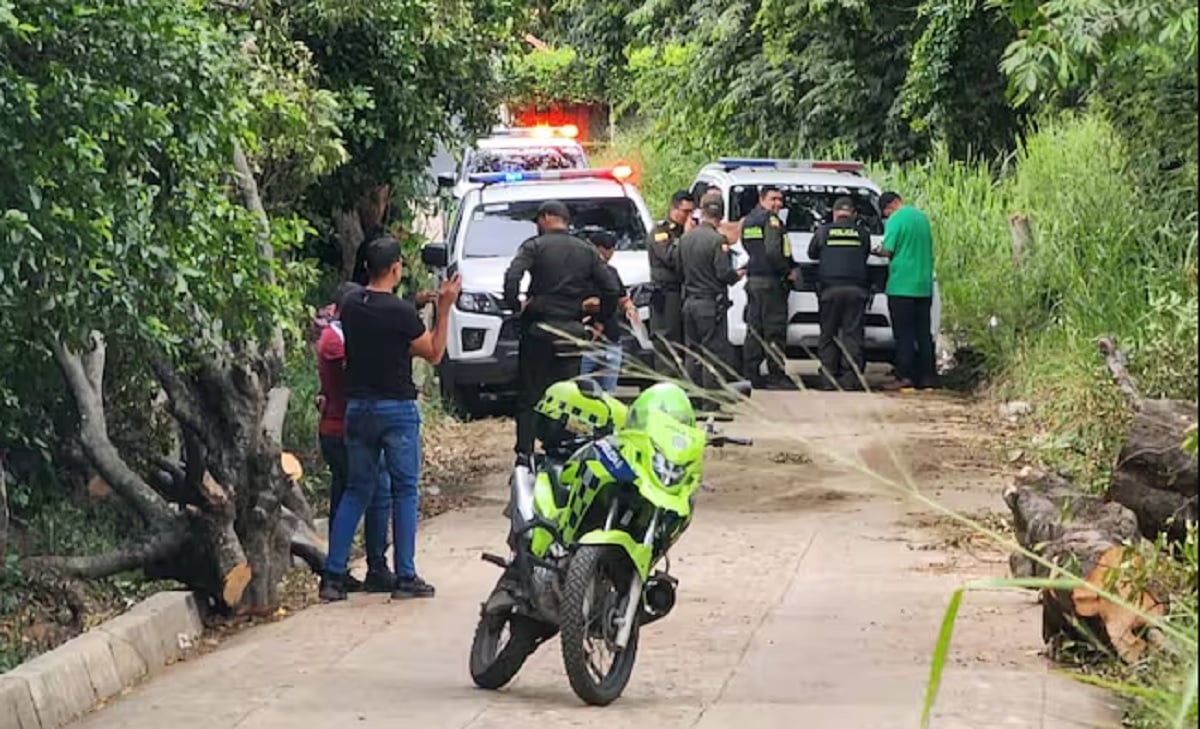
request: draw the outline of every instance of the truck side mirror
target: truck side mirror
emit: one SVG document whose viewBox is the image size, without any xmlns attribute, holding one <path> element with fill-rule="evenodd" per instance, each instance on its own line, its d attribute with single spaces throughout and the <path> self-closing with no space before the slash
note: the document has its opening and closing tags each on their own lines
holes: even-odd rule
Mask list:
<svg viewBox="0 0 1200 729">
<path fill-rule="evenodd" d="M 452 188 L 456 183 L 456 176 L 452 173 L 440 173 L 436 175 L 437 185 L 439 189 Z"/>
<path fill-rule="evenodd" d="M 423 246 L 421 250 L 421 261 L 427 267 L 433 269 L 439 269 L 447 267 L 448 263 L 448 249 L 445 243 L 441 242 L 432 242 Z"/>
</svg>

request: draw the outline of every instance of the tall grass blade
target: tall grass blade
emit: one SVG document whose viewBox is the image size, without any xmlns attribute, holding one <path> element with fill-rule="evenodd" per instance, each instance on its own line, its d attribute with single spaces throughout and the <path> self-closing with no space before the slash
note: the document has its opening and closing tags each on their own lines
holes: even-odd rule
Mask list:
<svg viewBox="0 0 1200 729">
<path fill-rule="evenodd" d="M 958 613 L 963 599 L 965 588 L 960 588 L 954 592 L 945 612 L 932 659 L 929 679 L 922 709 L 921 728 L 928 729 L 933 707 L 936 702 L 949 649 Z"/>
</svg>

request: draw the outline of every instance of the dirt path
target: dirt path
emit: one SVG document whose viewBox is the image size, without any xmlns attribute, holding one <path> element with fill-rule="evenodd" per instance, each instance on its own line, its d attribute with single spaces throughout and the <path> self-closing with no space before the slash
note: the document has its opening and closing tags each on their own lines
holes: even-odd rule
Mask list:
<svg viewBox="0 0 1200 729">
<path fill-rule="evenodd" d="M 351 602 L 307 610 L 294 618 L 240 635 L 214 653 L 189 661 L 80 723 L 88 729 L 300 729 L 356 726 L 479 729 L 519 726 L 582 727 L 602 720 L 607 728 L 915 728 L 936 633 L 952 590 L 968 578 L 1005 574 L 1005 558 L 921 508 L 867 470 L 896 483 L 907 473 L 922 492 L 982 519 L 998 508 L 1003 476 L 992 470 L 988 444 L 960 403 L 928 395 L 899 397 L 778 392 L 756 401 L 766 412 L 724 426 L 728 432 L 755 437 L 755 448 L 714 453 L 695 525 L 675 551 L 672 568 L 681 581 L 678 607 L 669 618 L 645 630 L 633 679 L 622 700 L 603 710 L 583 708 L 569 690 L 556 641 L 544 646 L 507 690 L 494 694 L 473 689 L 467 670 L 467 655 L 478 606 L 497 576 L 496 568 L 479 561 L 479 551 L 503 549 L 502 488 L 510 428 L 496 425 L 497 467 L 481 504 L 423 525 L 419 566 L 439 589 L 437 600 L 392 604 L 383 596 L 354 596 Z M 1038 608 L 1031 594 L 975 593 L 964 604 L 933 727 L 1119 727 L 1119 714 L 1107 697 L 1053 673 L 1039 654 Z"/>
</svg>

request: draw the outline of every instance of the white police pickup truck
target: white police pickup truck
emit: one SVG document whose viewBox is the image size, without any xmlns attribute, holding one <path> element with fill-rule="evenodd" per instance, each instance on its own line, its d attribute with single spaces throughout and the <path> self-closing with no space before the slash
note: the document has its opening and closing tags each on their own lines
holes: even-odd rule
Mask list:
<svg viewBox="0 0 1200 729">
<path fill-rule="evenodd" d="M 795 358 L 815 357 L 819 335 L 818 301 L 815 289 L 817 264 L 808 257 L 807 249 L 815 228 L 831 219 L 831 210 L 836 199 L 844 196 L 855 200 L 859 223 L 868 229 L 875 244 L 882 244 L 883 228 L 878 202 L 881 191 L 877 185 L 862 175 L 864 165 L 858 162 L 798 160 L 722 158 L 697 172 L 691 191 L 697 201 L 707 192 L 719 191 L 726 204 L 726 221 L 739 221 L 758 204 L 760 189 L 767 185 L 778 187 L 783 194 L 784 207 L 781 213 L 794 259 L 801 270 L 789 298 L 789 319 L 787 337 L 788 356 Z M 866 354 L 868 361 L 893 361 L 894 343 L 884 286 L 887 279 L 887 258 L 872 256 L 869 260 L 873 289 L 877 292 L 870 303 L 865 319 Z M 746 299 L 743 280 L 731 287 L 728 320 L 728 340 L 740 352 L 746 337 L 744 314 Z M 940 323 L 940 296 L 935 278 L 932 312 L 932 332 L 936 341 Z M 748 258 L 740 241 L 731 248 L 737 255 L 737 265 L 744 266 Z"/>
<path fill-rule="evenodd" d="M 632 172 L 625 165 L 607 169 L 497 172 L 469 175 L 470 186 L 451 219 L 445 242 L 430 243 L 422 249 L 422 262 L 443 274 L 456 267 L 462 279 L 462 292 L 450 313 L 446 355 L 438 369 L 441 395 L 466 415 L 479 411 L 484 395 L 509 398 L 516 392 L 518 355 L 518 316 L 502 302 L 503 277 L 521 243 L 536 234 L 535 218 L 538 207 L 547 200 L 560 200 L 571 210 L 573 228 L 600 227 L 615 235 L 619 244 L 610 264 L 616 267 L 644 322 L 649 317 L 649 265 L 645 245 L 653 220 L 638 190 L 626 180 Z M 643 324 L 622 340 L 626 358 L 634 357 L 646 364 L 652 362 L 652 346 Z M 528 277 L 522 282 L 522 293 L 527 289 Z"/>
</svg>

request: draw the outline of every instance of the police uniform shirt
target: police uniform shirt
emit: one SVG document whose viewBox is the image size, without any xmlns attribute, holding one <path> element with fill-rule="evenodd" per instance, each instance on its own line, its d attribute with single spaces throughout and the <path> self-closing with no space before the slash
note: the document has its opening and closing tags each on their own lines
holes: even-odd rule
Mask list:
<svg viewBox="0 0 1200 729">
<path fill-rule="evenodd" d="M 682 237 L 678 245 L 680 253 L 680 268 L 683 279 L 684 294 L 688 297 L 716 297 L 725 294 L 729 286 L 737 282 L 739 276 L 730 259 L 728 241 L 711 223 L 703 222 Z"/>
<path fill-rule="evenodd" d="M 818 280 L 822 286 L 853 286 L 867 288 L 870 284 L 868 261 L 871 247 L 870 234 L 852 219 L 845 219 L 821 225 L 811 239 L 808 252 L 810 259 L 818 262 Z"/>
<path fill-rule="evenodd" d="M 594 246 L 564 231 L 554 231 L 528 239 L 521 244 L 505 275 L 503 297 L 507 307 L 520 311 L 519 290 L 521 279 L 527 271 L 532 276 L 528 292 L 531 302 L 524 313 L 530 318 L 543 321 L 578 321 L 582 319 L 582 301 L 595 295 L 600 298 L 599 320 L 606 320 L 617 306 L 620 290 Z"/>
<path fill-rule="evenodd" d="M 743 245 L 749 257 L 747 268 L 747 275 L 757 277 L 783 278 L 788 274 L 792 266 L 790 245 L 782 222 L 777 215 L 757 205 L 743 220 L 741 226 L 741 236 Z"/>
<path fill-rule="evenodd" d="M 648 248 L 651 278 L 653 283 L 678 285 L 683 281 L 679 271 L 679 252 L 678 241 L 684 233 L 683 226 L 665 218 L 657 224 L 651 233 Z"/>
</svg>

